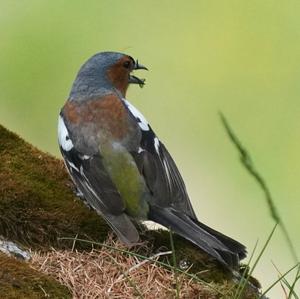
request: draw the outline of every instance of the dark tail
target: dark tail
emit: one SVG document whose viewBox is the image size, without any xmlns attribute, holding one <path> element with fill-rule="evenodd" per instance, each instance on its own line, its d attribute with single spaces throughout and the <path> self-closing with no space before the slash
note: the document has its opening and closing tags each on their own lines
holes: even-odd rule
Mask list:
<svg viewBox="0 0 300 299">
<path fill-rule="evenodd" d="M 158 223 L 170 229 L 179 235 L 193 243 L 227 267 L 231 269 L 235 269 L 238 267 L 240 259 L 243 259 L 246 255 L 246 248 L 238 242 L 216 231 L 185 214 L 171 208 L 164 208 L 153 206 L 151 206 L 149 214 L 149 219 Z"/>
</svg>

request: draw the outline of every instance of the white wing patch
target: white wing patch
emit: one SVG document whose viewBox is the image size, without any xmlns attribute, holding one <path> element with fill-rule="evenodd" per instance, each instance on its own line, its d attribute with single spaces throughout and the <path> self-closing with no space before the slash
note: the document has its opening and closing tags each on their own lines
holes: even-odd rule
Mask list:
<svg viewBox="0 0 300 299">
<path fill-rule="evenodd" d="M 144 152 L 145 150 L 141 147 L 138 148 L 138 153 Z"/>
<path fill-rule="evenodd" d="M 73 144 L 70 138 L 69 137 L 68 131 L 65 125 L 63 118 L 59 114 L 58 125 L 58 140 L 60 145 L 65 151 L 69 151 L 73 148 Z"/>
<path fill-rule="evenodd" d="M 154 146 L 157 153 L 159 156 L 159 140 L 156 136 L 154 139 Z"/>
<path fill-rule="evenodd" d="M 68 160 L 66 161 L 70 166 L 70 167 L 74 169 L 78 172 L 79 172 L 79 170 L 75 165 L 75 164 Z"/>
<path fill-rule="evenodd" d="M 129 102 L 125 99 L 123 99 L 124 102 L 127 107 L 137 120 L 138 122 L 138 124 L 142 130 L 147 131 L 149 131 L 149 125 L 146 119 L 140 111 L 136 108 Z"/>
</svg>

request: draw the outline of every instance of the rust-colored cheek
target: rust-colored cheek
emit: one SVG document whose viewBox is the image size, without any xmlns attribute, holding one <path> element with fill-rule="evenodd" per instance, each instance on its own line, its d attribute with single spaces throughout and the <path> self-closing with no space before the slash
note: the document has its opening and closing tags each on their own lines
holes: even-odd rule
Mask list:
<svg viewBox="0 0 300 299">
<path fill-rule="evenodd" d="M 128 57 L 124 56 L 126 57 L 121 58 L 115 65 L 111 66 L 107 72 L 107 75 L 113 86 L 119 90 L 125 98 L 125 96 L 126 92 L 128 88 L 129 82 L 129 70 L 123 67 L 124 62 L 128 60 Z"/>
</svg>

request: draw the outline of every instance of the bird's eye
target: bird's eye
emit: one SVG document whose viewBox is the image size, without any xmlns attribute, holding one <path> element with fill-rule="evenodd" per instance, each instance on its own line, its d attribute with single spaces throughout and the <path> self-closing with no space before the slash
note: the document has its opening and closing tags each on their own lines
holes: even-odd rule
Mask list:
<svg viewBox="0 0 300 299">
<path fill-rule="evenodd" d="M 127 69 L 129 69 L 131 65 L 131 62 L 127 60 L 127 62 L 126 60 L 123 64 L 123 68 L 124 67 Z"/>
</svg>

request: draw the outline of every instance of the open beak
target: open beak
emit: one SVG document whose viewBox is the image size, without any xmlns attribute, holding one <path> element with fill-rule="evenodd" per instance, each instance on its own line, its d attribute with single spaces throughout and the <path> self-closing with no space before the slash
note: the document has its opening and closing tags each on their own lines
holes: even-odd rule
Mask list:
<svg viewBox="0 0 300 299">
<path fill-rule="evenodd" d="M 145 79 L 141 79 L 133 75 L 130 75 L 129 78 L 129 83 L 134 84 L 139 84 L 140 87 L 143 87 L 145 83 Z M 134 70 L 138 70 L 142 69 L 144 70 L 148 70 L 144 65 L 140 64 L 139 64 L 138 60 L 136 60 L 135 65 L 133 69 Z"/>
</svg>

